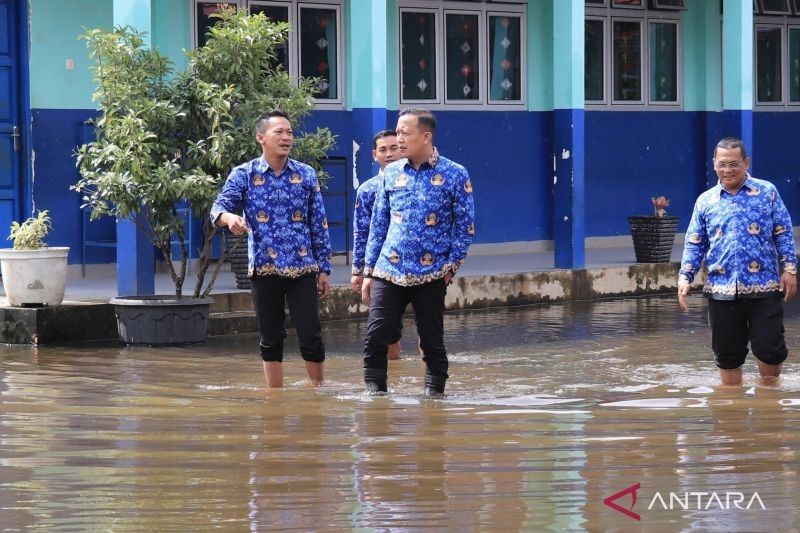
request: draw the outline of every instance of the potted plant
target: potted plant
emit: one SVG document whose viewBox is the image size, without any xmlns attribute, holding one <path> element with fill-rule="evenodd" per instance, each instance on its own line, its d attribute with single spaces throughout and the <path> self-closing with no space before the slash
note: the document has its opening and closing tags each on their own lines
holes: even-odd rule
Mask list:
<svg viewBox="0 0 800 533">
<path fill-rule="evenodd" d="M 665 208 L 669 206 L 669 201 L 664 195 L 651 198 L 654 211 L 654 215 L 644 216 L 629 216 L 628 218 L 637 263 L 660 263 L 669 262 L 671 255 L 678 223 L 678 216 L 667 216 Z"/>
<path fill-rule="evenodd" d="M 52 226 L 48 211 L 45 210 L 21 223 L 13 221 L 8 239 L 13 241 L 13 249 L 0 249 L 0 262 L 4 288 L 9 304 L 16 307 L 56 306 L 61 304 L 64 297 L 69 247 L 48 247 L 44 240 Z"/>
<path fill-rule="evenodd" d="M 248 15 L 246 11 L 222 8 L 204 46 L 188 52 L 189 63 L 185 71 L 176 72 L 167 58 L 144 45 L 143 34 L 127 26 L 108 31 L 90 30 L 82 37 L 88 42 L 97 89 L 93 97 L 99 102 L 100 117 L 96 121 L 97 139 L 80 147 L 77 155 L 81 178 L 73 188 L 81 194 L 92 219 L 105 215 L 133 220 L 161 253 L 174 283 L 174 295 L 144 298 L 122 295 L 112 301 L 117 307 L 121 339 L 126 343 L 165 344 L 203 341 L 208 307 L 212 300 L 208 296 L 231 247 L 221 244 L 222 256 L 214 263 L 212 256 L 216 237 L 223 233 L 209 222 L 209 211 L 231 168 L 261 154 L 254 138 L 254 122 L 267 109 L 282 108 L 297 121 L 311 112 L 317 79 L 292 80 L 277 60 L 276 47 L 287 40 L 289 25 L 269 22 L 263 14 Z M 292 156 L 320 168 L 318 162 L 334 144 L 333 135 L 324 128 L 297 138 Z M 189 250 L 186 219 L 179 206 L 187 203 L 202 226 L 202 241 L 195 253 Z M 194 254 L 198 258 L 194 287 L 190 298 L 183 295 L 188 263 Z M 124 324 L 126 316 L 145 317 L 155 305 L 168 307 L 145 320 L 147 324 Z M 168 322 L 181 326 L 184 332 L 163 329 Z M 145 310 L 125 311 L 132 305 L 145 306 Z M 172 256 L 177 242 L 177 258 Z M 169 314 L 176 319 L 163 320 Z"/>
</svg>

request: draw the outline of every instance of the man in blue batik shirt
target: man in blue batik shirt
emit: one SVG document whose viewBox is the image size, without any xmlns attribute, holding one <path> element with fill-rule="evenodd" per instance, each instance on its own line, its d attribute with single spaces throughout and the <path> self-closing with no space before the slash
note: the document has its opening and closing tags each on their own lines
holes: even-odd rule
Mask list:
<svg viewBox="0 0 800 533">
<path fill-rule="evenodd" d="M 360 296 L 362 288 L 365 251 L 369 234 L 370 222 L 377 192 L 383 182 L 383 171 L 388 164 L 399 159 L 401 155 L 397 140 L 395 130 L 384 130 L 377 133 L 373 139 L 373 158 L 379 165 L 380 169 L 379 173 L 362 184 L 357 188 L 354 215 L 354 233 L 353 262 L 351 280 L 351 286 L 353 291 Z M 395 360 L 400 358 L 401 349 L 398 336 L 397 340 L 391 343 L 388 348 L 388 359 Z"/>
<path fill-rule="evenodd" d="M 293 144 L 293 131 L 288 116 L 280 111 L 272 111 L 259 118 L 256 125 L 256 138 L 262 149 L 262 156 L 233 169 L 211 210 L 211 221 L 221 227 L 227 227 L 236 235 L 248 234 L 249 271 L 252 278 L 252 294 L 261 337 L 260 350 L 266 380 L 269 388 L 280 388 L 283 384 L 283 341 L 286 336 L 284 306 L 286 302 L 299 339 L 301 355 L 312 383 L 322 384 L 325 350 L 322 338 L 317 299 L 327 296 L 329 289 L 331 247 L 324 207 L 316 173 L 311 167 L 288 157 Z M 243 207 L 243 217 L 234 214 Z"/>
<path fill-rule="evenodd" d="M 425 391 L 427 395 L 443 395 L 448 374 L 448 362 L 443 337 L 443 319 L 446 289 L 465 257 L 474 233 L 474 208 L 471 179 L 464 167 L 440 155 L 433 144 L 437 121 L 431 112 L 423 109 L 409 109 L 400 113 L 396 130 L 398 142 L 404 158 L 385 167 L 383 187 L 377 193 L 366 250 L 362 298 L 370 307 L 364 354 L 365 385 L 368 392 L 385 392 L 387 388 L 387 351 L 389 343 L 397 338 L 400 318 L 408 303 L 413 305 L 423 358 L 426 364 Z"/>
<path fill-rule="evenodd" d="M 777 379 L 788 353 L 783 334 L 783 301 L 793 298 L 796 292 L 796 274 L 797 260 L 790 216 L 775 186 L 766 181 L 753 178 L 748 172 L 750 164 L 743 141 L 726 137 L 717 144 L 714 154 L 714 167 L 719 183 L 698 197 L 687 231 L 678 284 L 678 295 L 681 308 L 688 312 L 687 296 L 696 273 L 705 259 L 708 277 L 703 293 L 708 297 L 709 322 L 712 332 L 712 347 L 723 385 L 740 385 L 742 381 L 742 367 L 750 344 L 763 380 L 767 382 Z"/>
</svg>

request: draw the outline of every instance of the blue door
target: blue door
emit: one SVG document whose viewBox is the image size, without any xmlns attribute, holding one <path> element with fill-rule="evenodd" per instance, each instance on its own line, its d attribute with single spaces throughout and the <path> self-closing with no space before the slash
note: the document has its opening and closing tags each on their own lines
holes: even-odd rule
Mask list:
<svg viewBox="0 0 800 533">
<path fill-rule="evenodd" d="M 19 31 L 17 22 L 19 0 L 0 0 L 0 247 L 7 247 L 11 244 L 6 238 L 11 221 L 20 218 L 21 163 L 23 151 L 21 130 L 23 126 L 21 119 L 19 88 L 20 90 Z"/>
</svg>

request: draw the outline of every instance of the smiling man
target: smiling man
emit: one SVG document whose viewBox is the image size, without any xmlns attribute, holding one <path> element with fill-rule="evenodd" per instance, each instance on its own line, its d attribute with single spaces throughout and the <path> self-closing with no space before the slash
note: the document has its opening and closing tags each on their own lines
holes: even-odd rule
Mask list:
<svg viewBox="0 0 800 533">
<path fill-rule="evenodd" d="M 370 392 L 385 392 L 387 388 L 387 346 L 398 338 L 400 318 L 409 302 L 413 306 L 423 359 L 426 364 L 425 391 L 427 395 L 443 395 L 448 374 L 448 362 L 443 337 L 443 318 L 447 286 L 463 261 L 474 234 L 474 208 L 471 179 L 464 167 L 440 155 L 433 142 L 436 129 L 436 120 L 432 112 L 422 109 L 408 109 L 400 113 L 396 129 L 398 144 L 404 158 L 385 167 L 383 185 L 377 192 L 366 249 L 362 298 L 370 307 L 364 354 L 365 389 Z"/>
<path fill-rule="evenodd" d="M 743 141 L 733 138 L 724 138 L 716 145 L 713 162 L 719 183 L 698 197 L 687 231 L 678 284 L 679 305 L 688 312 L 687 294 L 704 259 L 709 275 L 703 292 L 708 299 L 709 322 L 712 332 L 712 347 L 723 385 L 740 385 L 742 381 L 742 366 L 748 352 L 748 342 L 757 360 L 760 374 L 765 381 L 775 380 L 780 374 L 783 362 L 789 354 L 784 340 L 783 301 L 793 298 L 796 292 L 796 274 L 797 260 L 790 216 L 775 186 L 766 181 L 753 178 L 748 172 L 750 164 Z"/>
<path fill-rule="evenodd" d="M 283 341 L 286 336 L 284 307 L 287 303 L 299 339 L 301 355 L 311 382 L 318 385 L 323 382 L 323 363 L 325 356 L 317 299 L 327 296 L 329 289 L 331 247 L 324 207 L 316 173 L 310 166 L 289 158 L 293 143 L 293 131 L 288 115 L 278 110 L 263 115 L 256 122 L 256 139 L 262 149 L 262 156 L 233 169 L 211 210 L 211 221 L 221 227 L 226 227 L 237 236 L 248 232 L 249 271 L 252 278 L 252 294 L 261 337 L 260 350 L 266 380 L 270 389 L 283 386 Z M 234 214 L 243 207 L 243 216 Z"/>
</svg>

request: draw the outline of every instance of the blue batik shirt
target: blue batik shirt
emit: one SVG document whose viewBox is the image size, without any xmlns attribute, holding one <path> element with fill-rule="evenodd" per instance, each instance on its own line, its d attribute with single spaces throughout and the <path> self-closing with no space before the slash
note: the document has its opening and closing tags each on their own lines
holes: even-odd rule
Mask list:
<svg viewBox="0 0 800 533">
<path fill-rule="evenodd" d="M 365 260 L 365 252 L 370 229 L 370 221 L 377 193 L 383 182 L 383 171 L 365 182 L 359 186 L 356 192 L 356 197 L 353 222 L 354 222 L 354 237 L 353 256 L 352 275 L 363 275 Z"/>
<path fill-rule="evenodd" d="M 237 212 L 241 207 L 249 228 L 248 241 L 249 273 L 257 276 L 274 275 L 293 278 L 317 272 L 330 273 L 331 247 L 326 217 L 320 188 L 315 171 L 308 165 L 289 159 L 285 168 L 276 173 L 269 166 L 264 158 L 260 157 L 233 169 L 212 207 L 211 214 L 212 224 L 224 212 Z"/>
<path fill-rule="evenodd" d="M 364 276 L 384 279 L 401 286 L 418 285 L 442 278 L 447 274 L 455 274 L 464 259 L 474 234 L 474 205 L 471 180 L 465 168 L 435 152 L 417 171 L 406 158 L 393 162 L 384 169 L 384 182 L 377 192 L 366 250 Z"/>
<path fill-rule="evenodd" d="M 796 273 L 797 260 L 790 216 L 775 186 L 769 182 L 753 178 L 748 174 L 738 193 L 734 195 L 726 191 L 719 183 L 698 197 L 686 234 L 679 280 L 692 282 L 705 258 L 708 276 L 704 294 L 716 300 L 732 300 L 736 298 L 759 298 L 780 291 L 780 272 Z"/>
</svg>

